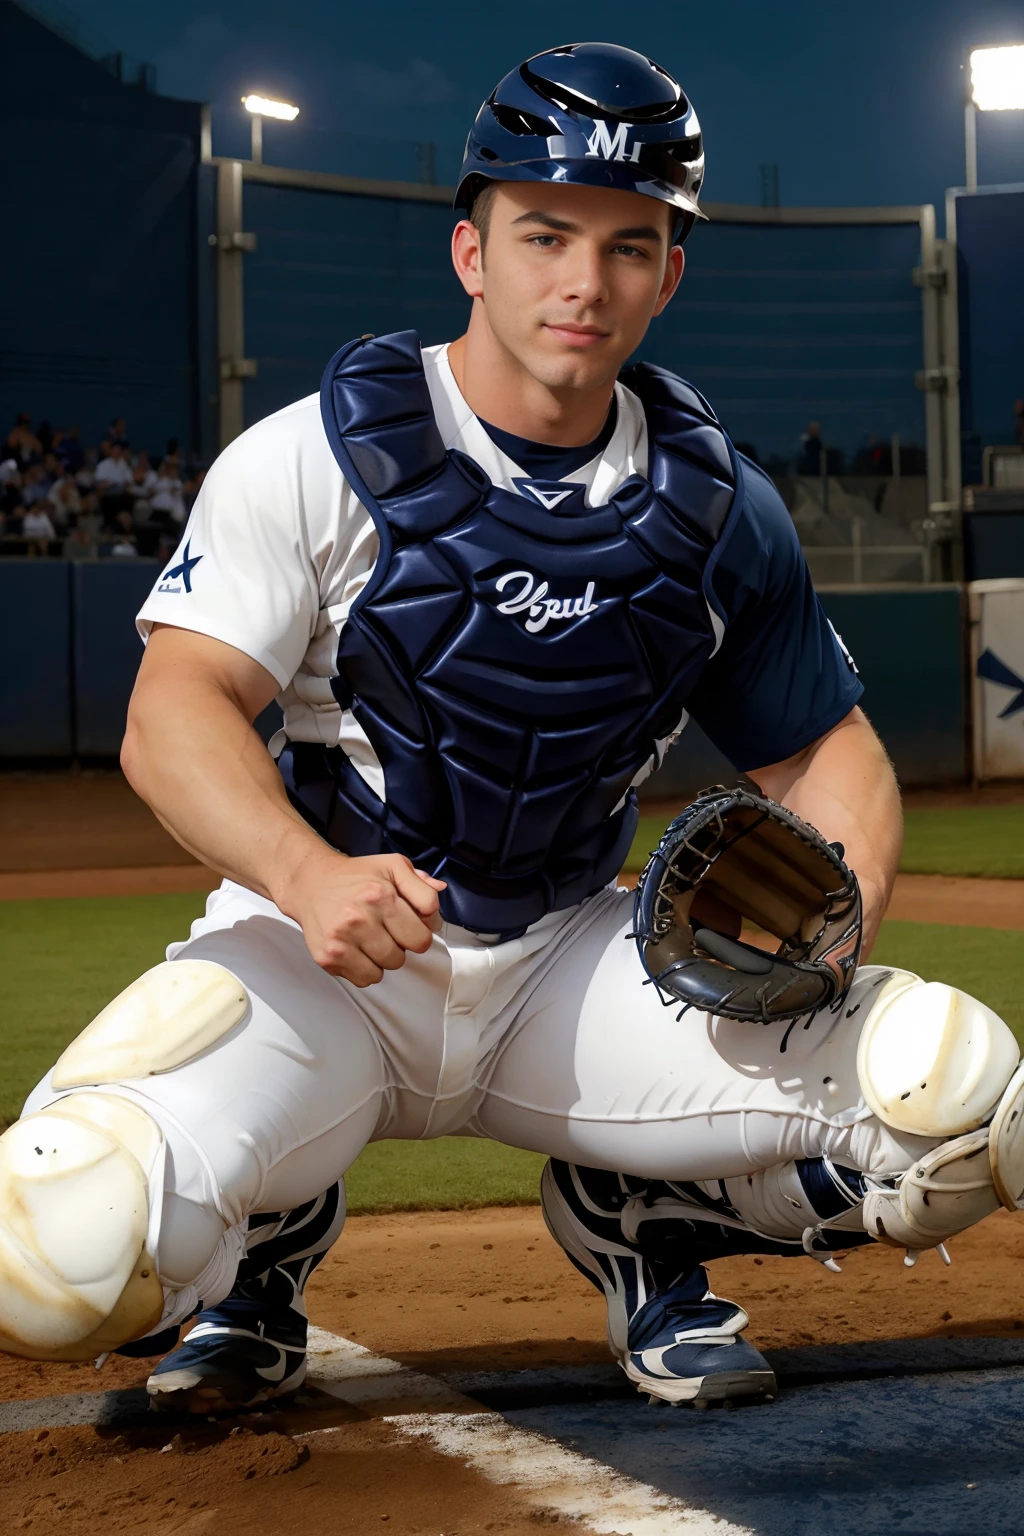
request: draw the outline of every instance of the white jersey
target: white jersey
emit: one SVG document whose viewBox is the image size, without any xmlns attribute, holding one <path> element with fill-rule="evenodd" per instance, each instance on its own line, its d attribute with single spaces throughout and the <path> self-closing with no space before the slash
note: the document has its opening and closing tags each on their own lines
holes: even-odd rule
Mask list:
<svg viewBox="0 0 1024 1536">
<path fill-rule="evenodd" d="M 312 394 L 249 428 L 220 455 L 203 484 L 176 553 L 139 613 L 138 626 L 144 640 L 155 622 L 185 628 L 230 644 L 262 665 L 278 682 L 287 738 L 343 747 L 370 786 L 383 798 L 383 773 L 364 733 L 350 712 L 343 712 L 332 693 L 340 631 L 372 572 L 380 548 L 375 525 L 336 463 L 321 418 L 319 396 Z M 465 452 L 499 485 L 512 492 L 525 472 L 497 447 L 466 402 L 454 380 L 445 344 L 423 350 L 425 373 L 437 424 L 446 448 Z M 646 474 L 648 457 L 647 423 L 638 397 L 616 383 L 617 426 L 604 450 L 565 479 L 586 488 L 587 505 L 604 505 L 630 474 Z"/>
</svg>

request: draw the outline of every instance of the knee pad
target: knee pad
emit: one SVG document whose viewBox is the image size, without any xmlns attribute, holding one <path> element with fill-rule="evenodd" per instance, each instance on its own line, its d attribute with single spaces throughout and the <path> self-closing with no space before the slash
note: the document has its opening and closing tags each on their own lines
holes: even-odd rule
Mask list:
<svg viewBox="0 0 1024 1536">
<path fill-rule="evenodd" d="M 895 1130 L 920 1137 L 955 1138 L 983 1126 L 1001 1099 L 1020 1062 L 1020 1048 L 1005 1022 L 984 1004 L 956 988 L 934 982 L 927 983 L 908 972 L 895 971 L 872 1000 L 858 1040 L 857 1072 L 864 1100 L 877 1117 Z"/>
<path fill-rule="evenodd" d="M 50 1077 L 51 1086 L 57 1091 L 154 1075 L 174 1070 L 202 1053 L 239 1024 L 249 1009 L 249 997 L 241 982 L 221 965 L 198 958 L 159 963 L 132 983 L 107 1006 L 64 1051 Z"/>
<path fill-rule="evenodd" d="M 0 1139 L 0 1351 L 40 1360 L 88 1360 L 144 1334 L 161 1319 L 164 1291 L 147 1248 L 151 1183 L 162 1176 L 163 1140 L 158 1126 L 143 1110 L 127 1100 L 98 1093 L 75 1093 L 15 1123 Z"/>
</svg>

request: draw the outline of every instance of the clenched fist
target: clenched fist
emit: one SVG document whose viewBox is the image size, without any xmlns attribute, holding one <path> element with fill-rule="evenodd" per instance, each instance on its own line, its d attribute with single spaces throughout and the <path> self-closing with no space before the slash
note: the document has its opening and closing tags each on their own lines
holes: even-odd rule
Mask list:
<svg viewBox="0 0 1024 1536">
<path fill-rule="evenodd" d="M 395 854 L 350 858 L 325 847 L 305 859 L 275 898 L 280 909 L 300 924 L 310 955 L 324 970 L 364 988 L 380 981 L 385 971 L 401 969 L 408 951 L 425 954 L 440 924 L 438 894 L 446 883 L 416 869 L 408 858 Z"/>
</svg>

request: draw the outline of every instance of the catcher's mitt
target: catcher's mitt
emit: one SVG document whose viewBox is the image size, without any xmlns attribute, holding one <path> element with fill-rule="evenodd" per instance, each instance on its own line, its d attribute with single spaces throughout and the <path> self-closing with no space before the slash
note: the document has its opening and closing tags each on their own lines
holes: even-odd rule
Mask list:
<svg viewBox="0 0 1024 1536">
<path fill-rule="evenodd" d="M 667 829 L 641 876 L 635 896 L 634 933 L 643 965 L 664 999 L 734 1019 L 768 1022 L 791 1019 L 843 1000 L 852 980 L 860 952 L 862 915 L 857 879 L 844 862 L 842 844 L 829 844 L 814 828 L 778 804 L 745 789 L 717 787 L 704 791 Z M 782 942 L 773 954 L 738 940 L 742 918 L 749 920 Z"/>
</svg>

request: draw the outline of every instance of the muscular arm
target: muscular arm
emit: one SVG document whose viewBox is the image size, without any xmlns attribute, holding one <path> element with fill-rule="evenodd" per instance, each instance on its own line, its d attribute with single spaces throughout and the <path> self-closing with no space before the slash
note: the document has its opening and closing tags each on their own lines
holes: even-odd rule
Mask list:
<svg viewBox="0 0 1024 1536">
<path fill-rule="evenodd" d="M 326 969 L 365 986 L 403 963 L 406 950 L 426 951 L 443 883 L 418 872 L 400 855 L 350 859 L 327 846 L 290 805 L 278 770 L 251 723 L 279 690 L 271 673 L 236 648 L 195 632 L 157 625 L 151 635 L 131 700 L 121 760 L 127 779 L 177 841 L 210 867 L 274 901 L 281 910 L 299 922 L 313 958 Z"/>
<path fill-rule="evenodd" d="M 764 794 L 789 808 L 823 833 L 828 840 L 843 842 L 847 862 L 859 878 L 864 908 L 864 939 L 862 957 L 868 958 L 890 897 L 902 849 L 903 823 L 898 788 L 887 754 L 862 710 L 857 706 L 830 731 L 801 752 L 782 762 L 748 772 Z"/>
</svg>

